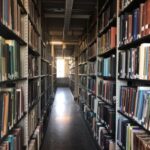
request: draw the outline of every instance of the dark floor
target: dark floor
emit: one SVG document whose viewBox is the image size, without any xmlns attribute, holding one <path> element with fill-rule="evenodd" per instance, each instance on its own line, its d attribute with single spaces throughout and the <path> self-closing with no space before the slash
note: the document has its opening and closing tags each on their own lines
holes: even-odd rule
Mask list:
<svg viewBox="0 0 150 150">
<path fill-rule="evenodd" d="M 85 124 L 80 112 L 79 107 L 74 101 L 70 89 L 66 88 L 58 88 L 57 90 L 55 99 L 50 117 L 50 119 L 47 131 L 43 145 L 43 146 L 42 150 L 96 150 L 95 145 L 94 145 L 88 130 Z"/>
</svg>

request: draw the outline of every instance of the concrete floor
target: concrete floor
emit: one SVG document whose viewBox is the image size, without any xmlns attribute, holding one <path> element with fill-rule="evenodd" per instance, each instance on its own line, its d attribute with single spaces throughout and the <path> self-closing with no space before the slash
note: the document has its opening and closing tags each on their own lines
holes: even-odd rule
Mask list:
<svg viewBox="0 0 150 150">
<path fill-rule="evenodd" d="M 53 106 L 51 113 L 48 127 L 43 145 L 42 150 L 96 150 L 96 148 L 94 144 L 87 128 L 82 117 L 80 112 L 79 107 L 74 101 L 70 89 L 66 88 L 58 88 L 56 94 Z"/>
</svg>

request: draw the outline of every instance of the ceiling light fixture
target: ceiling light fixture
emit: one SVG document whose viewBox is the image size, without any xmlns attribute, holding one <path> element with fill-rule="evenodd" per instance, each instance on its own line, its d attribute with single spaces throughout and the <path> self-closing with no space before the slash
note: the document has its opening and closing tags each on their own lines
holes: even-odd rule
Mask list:
<svg viewBox="0 0 150 150">
<path fill-rule="evenodd" d="M 61 41 L 51 41 L 50 44 L 55 45 L 62 45 L 64 43 Z"/>
</svg>

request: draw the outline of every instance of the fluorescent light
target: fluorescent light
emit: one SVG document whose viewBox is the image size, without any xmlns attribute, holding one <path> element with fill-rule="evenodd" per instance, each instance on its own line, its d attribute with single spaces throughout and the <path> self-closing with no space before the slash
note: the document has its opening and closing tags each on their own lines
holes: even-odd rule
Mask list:
<svg viewBox="0 0 150 150">
<path fill-rule="evenodd" d="M 62 45 L 64 43 L 61 41 L 51 41 L 50 44 L 55 45 Z"/>
</svg>

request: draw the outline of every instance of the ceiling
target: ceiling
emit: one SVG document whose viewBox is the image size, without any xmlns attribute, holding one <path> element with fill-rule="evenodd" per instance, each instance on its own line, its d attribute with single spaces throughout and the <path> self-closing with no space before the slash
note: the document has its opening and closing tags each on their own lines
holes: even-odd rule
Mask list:
<svg viewBox="0 0 150 150">
<path fill-rule="evenodd" d="M 46 20 L 46 24 L 50 38 L 49 40 L 52 41 L 62 41 L 67 43 L 70 45 L 73 45 L 79 42 L 79 40 L 85 29 L 87 27 L 88 21 L 91 15 L 95 13 L 96 9 L 96 1 L 98 0 L 42 0 L 42 14 L 45 18 Z M 70 46 L 69 46 L 69 51 L 71 48 Z M 73 51 L 74 47 L 72 47 L 72 48 Z"/>
</svg>

